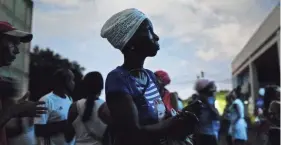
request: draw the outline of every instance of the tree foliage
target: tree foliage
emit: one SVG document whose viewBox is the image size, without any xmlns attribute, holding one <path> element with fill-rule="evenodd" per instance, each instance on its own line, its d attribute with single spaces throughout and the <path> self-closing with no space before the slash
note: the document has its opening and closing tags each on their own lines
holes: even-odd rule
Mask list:
<svg viewBox="0 0 281 145">
<path fill-rule="evenodd" d="M 30 54 L 30 63 L 29 84 L 29 90 L 31 94 L 31 100 L 37 100 L 44 95 L 50 92 L 52 84 L 51 83 L 53 73 L 58 69 L 63 68 L 67 68 L 73 71 L 73 72 L 75 76 L 75 84 L 79 84 L 80 81 L 83 75 L 84 68 L 79 65 L 78 62 L 72 61 L 72 62 L 67 59 L 62 57 L 61 55 L 54 52 L 48 48 L 46 49 L 41 49 L 37 46 L 36 45 Z"/>
</svg>

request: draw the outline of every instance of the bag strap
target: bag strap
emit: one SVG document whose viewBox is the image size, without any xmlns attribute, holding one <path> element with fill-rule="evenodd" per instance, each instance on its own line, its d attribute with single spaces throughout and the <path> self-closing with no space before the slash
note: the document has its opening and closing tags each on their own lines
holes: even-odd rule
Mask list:
<svg viewBox="0 0 281 145">
<path fill-rule="evenodd" d="M 147 77 L 147 81 L 145 86 L 144 87 L 143 91 L 141 95 L 144 96 L 146 91 L 148 88 L 150 84 L 150 76 L 147 72 L 147 71 L 144 70 L 144 72 Z"/>
<path fill-rule="evenodd" d="M 142 72 L 146 75 L 147 79 L 146 83 L 141 93 L 141 96 L 144 96 L 146 91 L 150 84 L 150 78 L 151 78 L 149 74 L 146 70 L 133 70 L 129 71 L 130 76 L 131 74 L 131 72 L 137 71 L 141 71 Z"/>
</svg>

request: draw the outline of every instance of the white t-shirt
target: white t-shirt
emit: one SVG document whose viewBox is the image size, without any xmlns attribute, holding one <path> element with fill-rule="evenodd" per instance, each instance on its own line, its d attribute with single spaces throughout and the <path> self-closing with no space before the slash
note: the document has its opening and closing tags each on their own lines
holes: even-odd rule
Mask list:
<svg viewBox="0 0 281 145">
<path fill-rule="evenodd" d="M 42 97 L 39 101 L 44 101 L 45 103 L 45 105 L 44 106 L 48 108 L 48 112 L 40 117 L 35 118 L 34 123 L 35 124 L 44 124 L 61 121 L 66 120 L 67 120 L 68 113 L 70 106 L 72 103 L 72 102 L 71 98 L 67 97 L 68 98 L 62 98 L 58 96 L 51 92 L 51 93 L 48 94 Z M 50 141 L 51 145 L 74 145 L 74 140 L 69 143 L 66 142 L 65 139 L 63 132 L 50 137 Z M 49 139 L 39 138 L 39 145 L 43 145 L 47 144 L 45 142 Z"/>
<path fill-rule="evenodd" d="M 36 145 L 36 139 L 35 135 L 33 122 L 32 122 L 31 118 L 22 118 L 22 124 L 21 124 L 23 128 L 23 132 L 17 136 L 16 136 L 12 138 L 8 138 L 8 145 Z M 10 123 L 7 123 L 7 130 L 10 125 L 12 127 L 16 121 L 17 120 L 13 119 L 8 122 Z"/>
<path fill-rule="evenodd" d="M 76 144 L 74 145 L 102 145 L 101 140 L 98 140 L 101 139 L 102 139 L 107 126 L 99 117 L 98 112 L 99 109 L 104 102 L 103 100 L 95 100 L 94 105 L 94 106 L 92 109 L 92 113 L 90 118 L 87 122 L 83 122 L 82 119 L 86 106 L 85 105 L 86 99 L 82 99 L 78 101 L 77 100 L 76 107 L 77 105 L 78 116 L 74 121 L 73 123 L 72 123 L 76 133 Z M 96 139 L 92 137 L 89 133 L 90 132 L 92 133 L 90 134 L 95 134 L 99 139 Z M 87 127 L 88 129 L 84 128 Z"/>
</svg>

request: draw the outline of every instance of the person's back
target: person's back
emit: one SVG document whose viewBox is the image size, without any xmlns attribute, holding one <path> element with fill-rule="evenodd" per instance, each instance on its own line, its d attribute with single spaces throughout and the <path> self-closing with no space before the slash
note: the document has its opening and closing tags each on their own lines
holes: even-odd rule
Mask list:
<svg viewBox="0 0 281 145">
<path fill-rule="evenodd" d="M 104 101 L 99 99 L 101 93 L 104 87 L 103 77 L 100 73 L 95 71 L 96 72 L 90 72 L 86 74 L 79 85 L 82 88 L 79 93 L 82 99 L 81 99 L 76 102 L 72 104 L 69 110 L 67 121 L 67 128 L 65 131 L 65 137 L 67 142 L 71 141 L 75 137 L 76 141 L 75 145 L 102 145 L 103 135 L 107 127 L 106 122 L 103 117 L 104 110 L 106 106 Z"/>
<path fill-rule="evenodd" d="M 104 133 L 106 129 L 107 125 L 100 119 L 99 114 L 99 110 L 102 105 L 105 102 L 102 100 L 96 100 L 92 111 L 92 114 L 90 118 L 87 122 L 83 122 L 82 119 L 86 106 L 85 107 L 86 99 L 82 99 L 78 101 L 77 100 L 76 104 L 78 115 L 78 116 L 74 121 L 72 124 L 75 130 L 76 134 L 76 145 L 101 145 L 102 143 L 101 141 Z M 94 135 L 95 133 L 96 137 L 95 139 L 92 134 L 91 136 L 89 132 L 88 130 L 90 130 Z"/>
</svg>

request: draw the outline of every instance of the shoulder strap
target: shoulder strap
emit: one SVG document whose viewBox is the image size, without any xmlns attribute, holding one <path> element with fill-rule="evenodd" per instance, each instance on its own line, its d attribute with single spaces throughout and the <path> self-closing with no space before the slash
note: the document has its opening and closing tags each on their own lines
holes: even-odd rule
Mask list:
<svg viewBox="0 0 281 145">
<path fill-rule="evenodd" d="M 149 76 L 152 80 L 156 86 L 159 91 L 160 91 L 160 86 L 158 81 L 157 80 L 156 75 L 155 77 L 154 73 L 149 70 L 145 69 L 145 70 L 149 75 Z"/>
</svg>

